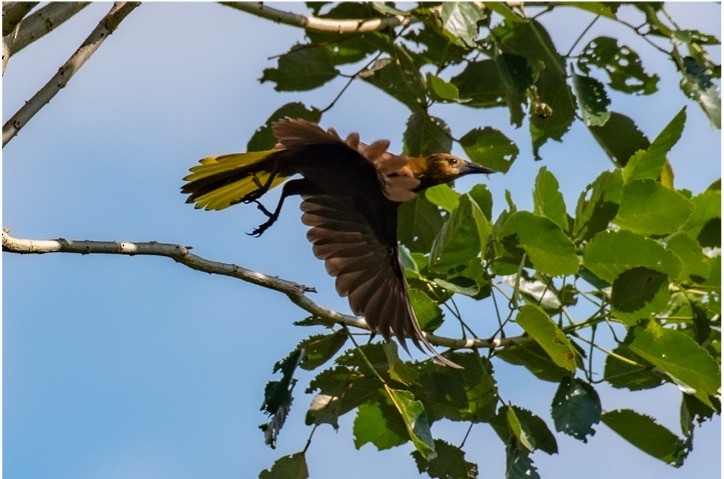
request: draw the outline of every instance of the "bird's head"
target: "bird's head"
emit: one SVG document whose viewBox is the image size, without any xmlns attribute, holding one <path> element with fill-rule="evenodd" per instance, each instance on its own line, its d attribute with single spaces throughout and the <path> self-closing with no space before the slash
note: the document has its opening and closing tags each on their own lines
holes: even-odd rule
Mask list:
<svg viewBox="0 0 724 479">
<path fill-rule="evenodd" d="M 495 171 L 480 165 L 462 159 L 454 155 L 447 153 L 435 153 L 424 158 L 425 162 L 424 173 L 419 177 L 424 185 L 423 188 L 449 182 L 465 175 L 477 173 L 485 173 L 483 174 L 495 173 Z"/>
</svg>

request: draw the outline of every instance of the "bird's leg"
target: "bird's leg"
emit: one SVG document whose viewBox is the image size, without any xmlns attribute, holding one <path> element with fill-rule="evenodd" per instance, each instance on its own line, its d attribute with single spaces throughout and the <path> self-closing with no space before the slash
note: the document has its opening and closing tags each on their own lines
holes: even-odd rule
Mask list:
<svg viewBox="0 0 724 479">
<path fill-rule="evenodd" d="M 295 195 L 310 194 L 317 192 L 317 188 L 305 179 L 297 179 L 286 182 L 283 186 L 281 196 L 273 212 L 271 212 L 257 200 L 252 200 L 257 204 L 257 208 L 269 219 L 254 229 L 249 235 L 257 237 L 261 236 L 265 231 L 275 223 L 279 216 L 285 199 L 289 196 Z"/>
<path fill-rule="evenodd" d="M 256 201 L 269 190 L 276 176 L 277 172 L 277 166 L 275 162 L 269 174 L 269 176 L 266 181 L 262 184 L 255 172 L 252 176 L 252 181 L 257 187 L 257 189 L 251 192 L 244 197 L 242 201 L 246 203 L 256 202 L 258 206 L 260 202 Z"/>
</svg>

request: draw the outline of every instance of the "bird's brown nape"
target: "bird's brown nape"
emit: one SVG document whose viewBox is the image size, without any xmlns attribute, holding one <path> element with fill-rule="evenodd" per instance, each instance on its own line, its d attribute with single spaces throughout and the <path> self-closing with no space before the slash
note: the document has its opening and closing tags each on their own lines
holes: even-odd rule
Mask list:
<svg viewBox="0 0 724 479">
<path fill-rule="evenodd" d="M 303 120 L 286 118 L 273 124 L 272 131 L 280 144 L 268 152 L 227 155 L 234 160 L 223 162 L 224 157 L 209 158 L 194 168 L 183 191 L 193 195 L 189 200 L 198 202 L 200 198 L 215 209 L 221 209 L 239 201 L 255 201 L 269 188 L 280 184 L 274 178 L 285 178 L 298 174 L 304 178 L 287 182 L 274 213 L 261 208 L 270 219 L 254 232 L 261 234 L 277 219 L 285 196 L 302 195 L 302 222 L 310 227 L 307 236 L 312 245 L 315 256 L 324 261 L 328 273 L 335 277 L 335 285 L 339 295 L 348 297 L 351 309 L 355 314 L 364 316 L 371 329 L 377 331 L 386 339 L 396 337 L 404 349 L 408 338 L 419 349 L 432 355 L 437 362 L 454 367 L 458 366 L 439 355 L 429 343 L 418 324 L 408 296 L 406 282 L 398 256 L 397 227 L 397 210 L 401 203 L 413 199 L 416 192 L 433 185 L 446 182 L 473 171 L 465 168 L 469 163 L 445 153 L 425 158 L 408 158 L 386 152 L 390 142 L 381 140 L 368 145 L 361 143 L 356 132 L 343 139 L 333 130 L 324 131 L 317 125 Z M 237 183 L 245 188 L 242 195 L 229 192 Z M 267 185 L 256 185 L 253 180 L 258 177 L 270 178 Z M 274 161 L 266 161 L 273 155 Z"/>
</svg>

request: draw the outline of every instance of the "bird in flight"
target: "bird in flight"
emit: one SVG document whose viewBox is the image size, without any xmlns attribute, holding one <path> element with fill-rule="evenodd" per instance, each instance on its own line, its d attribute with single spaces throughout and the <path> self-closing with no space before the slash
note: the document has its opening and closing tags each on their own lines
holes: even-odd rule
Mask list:
<svg viewBox="0 0 724 479">
<path fill-rule="evenodd" d="M 388 153 L 389 141 L 380 140 L 368 145 L 360 142 L 358 133 L 352 133 L 344 140 L 332 129 L 325 131 L 316 124 L 300 119 L 285 118 L 272 124 L 272 131 L 278 142 L 272 150 L 231 154 L 205 158 L 190 170 L 180 191 L 189 195 L 186 202 L 207 210 L 220 210 L 239 203 L 255 203 L 268 219 L 250 234 L 258 237 L 277 220 L 287 196 L 301 195 L 302 222 L 310 228 L 307 235 L 316 257 L 324 261 L 327 272 L 336 278 L 336 290 L 342 296 L 347 296 L 353 313 L 364 316 L 370 328 L 388 340 L 394 335 L 407 351 L 406 339 L 410 339 L 417 348 L 432 355 L 438 363 L 456 366 L 438 354 L 426 339 L 417 321 L 408 296 L 406 282 L 398 256 L 397 211 L 401 203 L 414 199 L 417 193 L 429 187 L 448 182 L 467 174 L 495 172 L 447 153 L 438 153 L 425 157 L 410 157 Z M 283 183 L 281 197 L 273 211 L 268 210 L 258 201 L 268 190 Z"/>
</svg>

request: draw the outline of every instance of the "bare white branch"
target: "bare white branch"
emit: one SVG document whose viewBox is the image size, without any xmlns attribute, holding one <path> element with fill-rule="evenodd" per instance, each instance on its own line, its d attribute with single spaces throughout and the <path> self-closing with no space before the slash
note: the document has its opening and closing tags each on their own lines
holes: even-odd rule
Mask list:
<svg viewBox="0 0 724 479">
<path fill-rule="evenodd" d="M 87 254 L 147 255 L 168 257 L 190 268 L 203 272 L 228 276 L 284 293 L 295 304 L 312 315 L 335 323 L 367 330 L 371 330 L 364 319 L 359 317 L 343 314 L 318 304 L 307 297 L 305 293 L 316 292 L 313 288 L 244 268 L 234 264 L 212 261 L 190 253 L 191 247 L 168 243 L 148 242 L 95 241 L 62 239 L 44 240 L 23 239 L 13 237 L 5 229 L 2 233 L 2 251 L 24 254 L 70 253 Z M 454 349 L 495 348 L 528 342 L 531 338 L 522 336 L 498 339 L 458 339 L 439 336 L 427 333 L 426 338 L 432 345 Z"/>
</svg>

